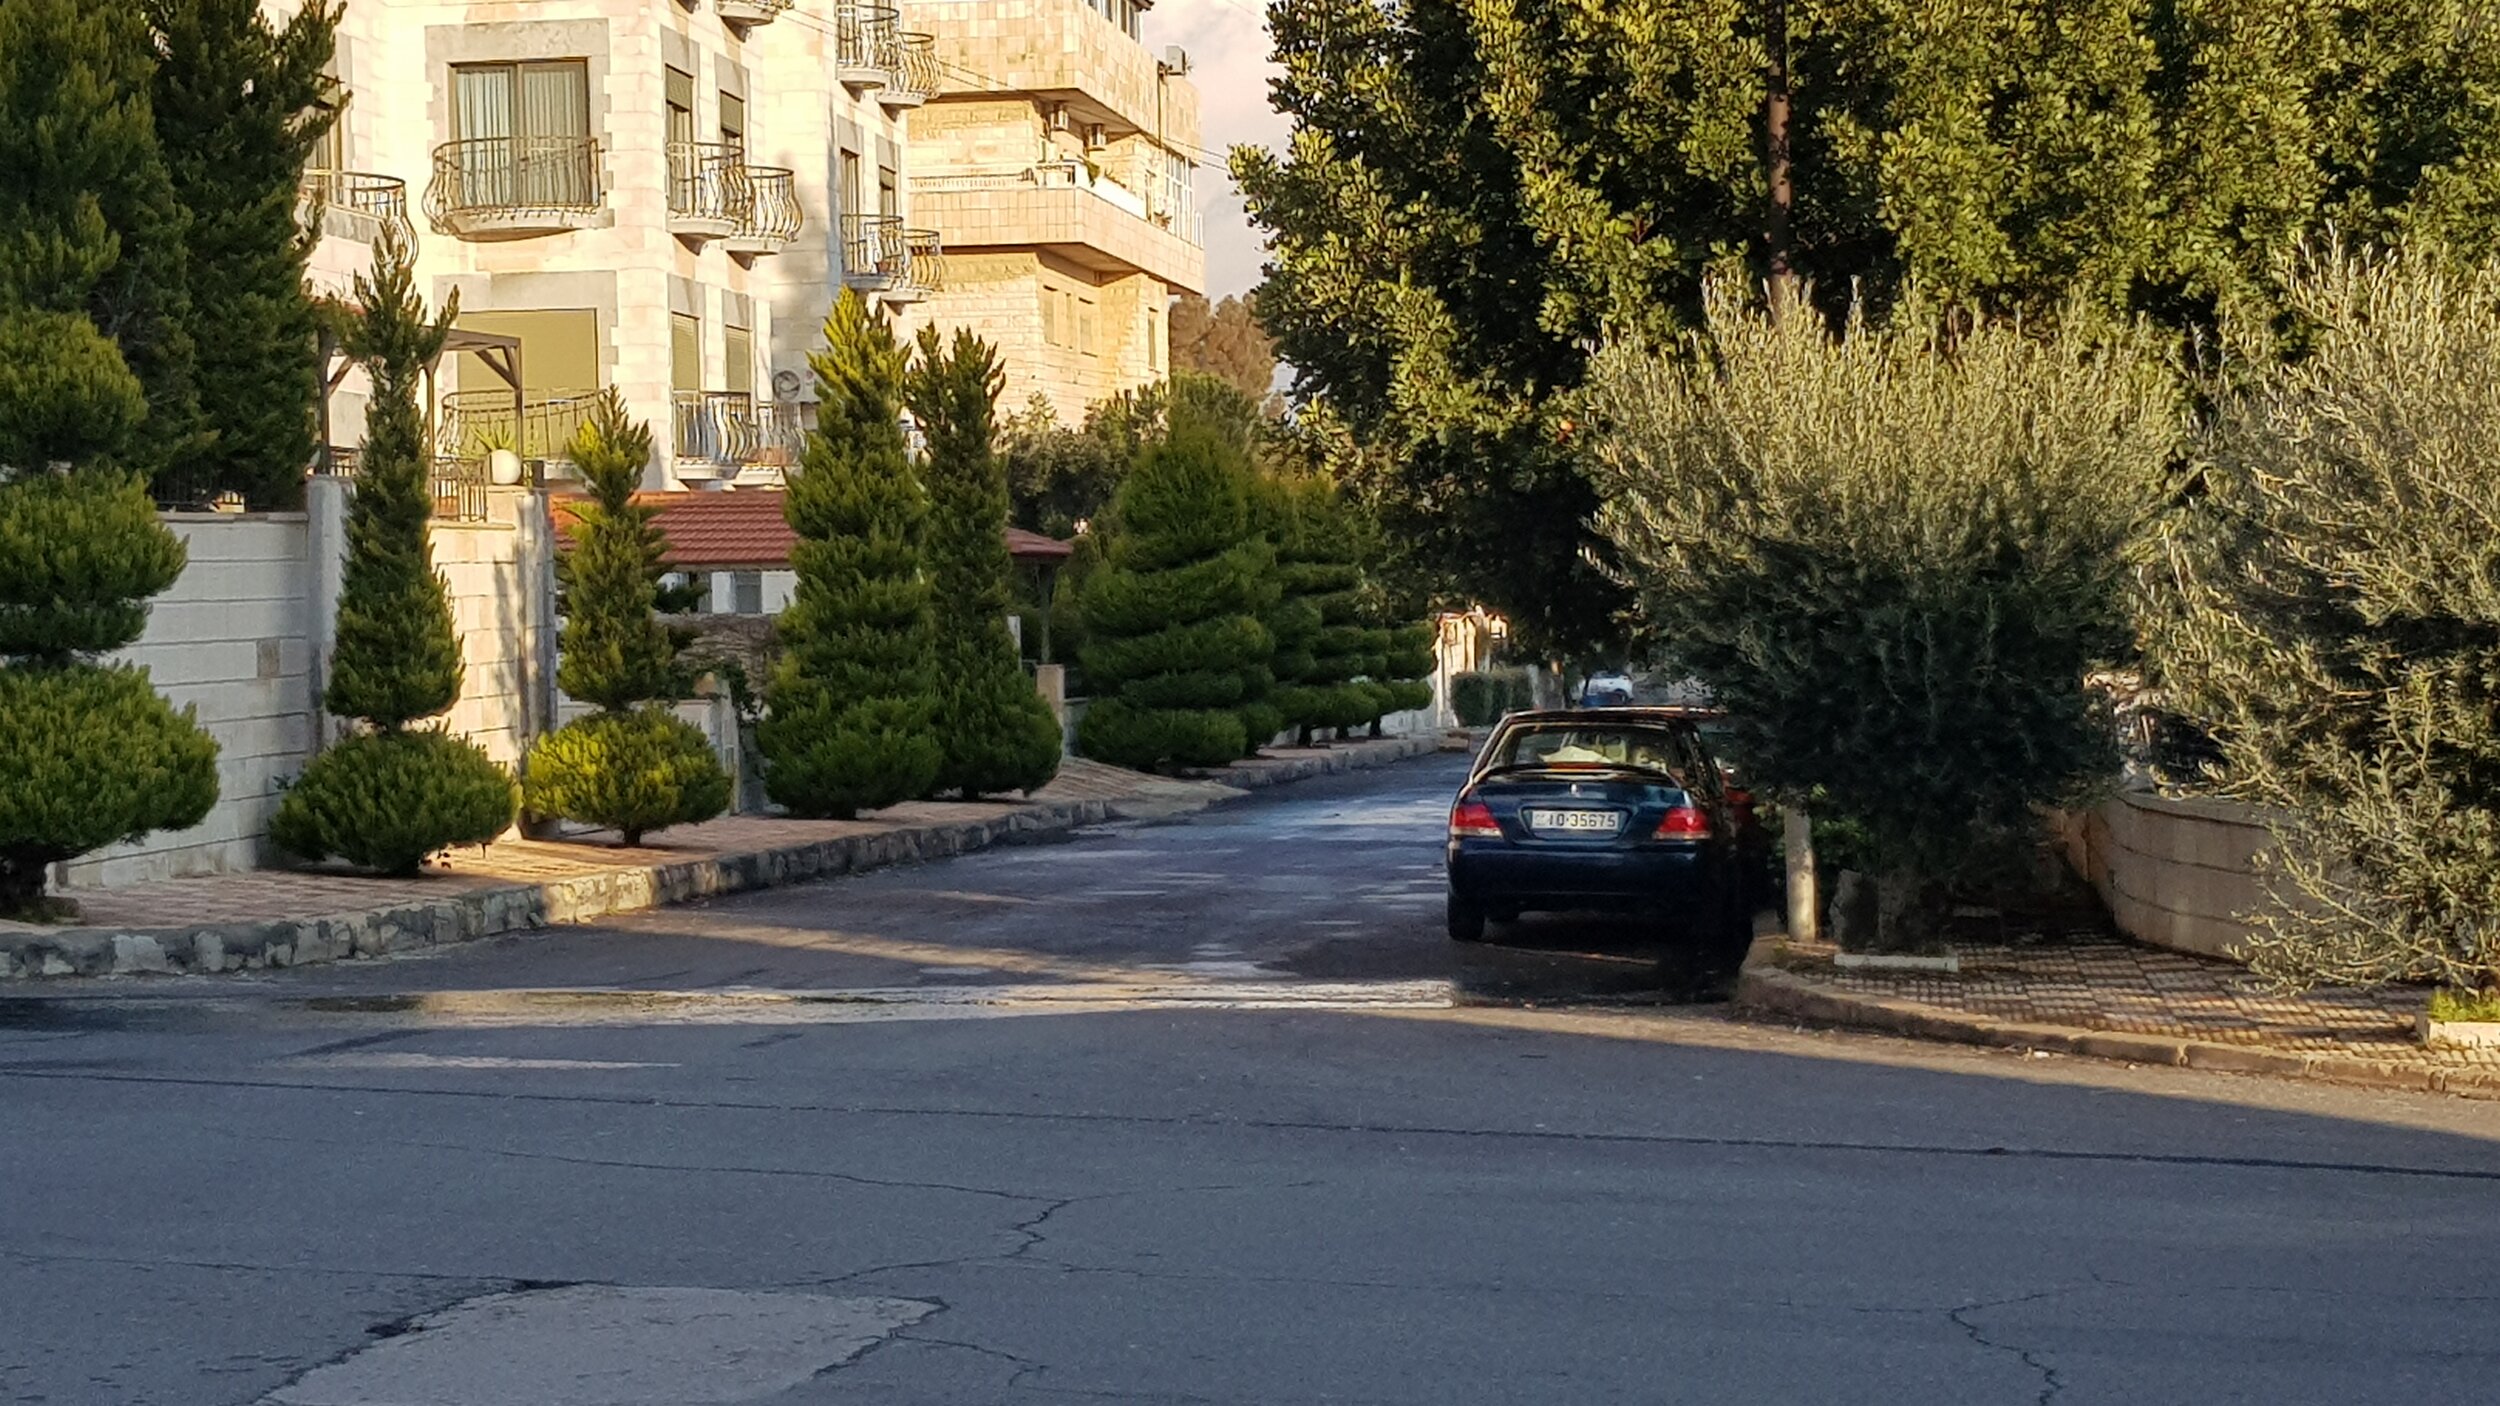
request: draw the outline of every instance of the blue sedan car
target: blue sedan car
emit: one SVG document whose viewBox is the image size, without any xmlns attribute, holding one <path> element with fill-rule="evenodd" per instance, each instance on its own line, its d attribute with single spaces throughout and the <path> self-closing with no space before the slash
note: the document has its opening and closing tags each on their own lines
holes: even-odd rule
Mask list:
<svg viewBox="0 0 2500 1406">
<path fill-rule="evenodd" d="M 1446 850 L 1449 936 L 1460 942 L 1482 941 L 1488 921 L 1505 921 L 1525 911 L 1612 910 L 1664 926 L 1701 955 L 1718 960 L 1740 957 L 1752 928 L 1738 816 L 1690 709 L 1612 709 L 1513 713 L 1492 734 L 1451 809 Z"/>
</svg>

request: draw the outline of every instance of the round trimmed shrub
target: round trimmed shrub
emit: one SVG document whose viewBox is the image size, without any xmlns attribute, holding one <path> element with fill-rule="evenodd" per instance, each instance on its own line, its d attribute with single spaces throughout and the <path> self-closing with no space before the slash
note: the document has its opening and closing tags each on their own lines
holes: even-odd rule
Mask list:
<svg viewBox="0 0 2500 1406">
<path fill-rule="evenodd" d="M 639 845 L 647 832 L 711 819 L 728 808 L 732 782 L 705 733 L 664 706 L 647 706 L 619 712 L 602 712 L 579 718 L 538 740 L 529 754 L 525 786 L 527 805 L 532 814 L 559 817 L 619 831 L 625 845 Z"/>
<path fill-rule="evenodd" d="M 356 735 L 318 754 L 287 791 L 270 828 L 270 839 L 284 850 L 312 861 L 334 857 L 387 875 L 414 876 L 429 855 L 455 845 L 485 845 L 512 824 L 518 811 L 519 791 L 508 772 L 470 740 L 431 728 Z"/>
<path fill-rule="evenodd" d="M 157 830 L 184 828 L 203 820 L 217 797 L 217 743 L 196 725 L 193 708 L 175 709 L 155 691 L 145 669 L 73 663 L 0 668 L 0 912 L 31 910 L 38 904 L 48 866 L 94 849 Z"/>
</svg>

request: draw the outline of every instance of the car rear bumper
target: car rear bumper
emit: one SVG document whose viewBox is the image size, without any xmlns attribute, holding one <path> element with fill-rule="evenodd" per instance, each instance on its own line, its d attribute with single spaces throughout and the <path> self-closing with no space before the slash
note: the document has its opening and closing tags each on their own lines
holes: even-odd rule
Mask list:
<svg viewBox="0 0 2500 1406">
<path fill-rule="evenodd" d="M 1637 847 L 1529 847 L 1497 840 L 1457 840 L 1447 845 L 1446 862 L 1451 890 L 1483 905 L 1553 910 L 1558 909 L 1665 905 L 1701 905 L 1711 896 L 1713 876 L 1706 851 L 1697 846 L 1655 845 Z"/>
</svg>

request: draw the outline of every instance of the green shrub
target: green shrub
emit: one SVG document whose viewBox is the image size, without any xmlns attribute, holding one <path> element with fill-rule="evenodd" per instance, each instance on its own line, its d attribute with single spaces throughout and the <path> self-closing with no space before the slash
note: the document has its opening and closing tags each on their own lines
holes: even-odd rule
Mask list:
<svg viewBox="0 0 2500 1406">
<path fill-rule="evenodd" d="M 528 809 L 536 814 L 562 817 L 619 831 L 625 845 L 639 845 L 646 833 L 719 816 L 731 802 L 731 780 L 705 733 L 661 704 L 621 711 L 602 711 L 578 718 L 539 740 L 530 753 L 525 792 Z"/>
<path fill-rule="evenodd" d="M 428 854 L 455 844 L 485 844 L 514 822 L 520 797 L 509 773 L 468 740 L 409 725 L 449 710 L 461 691 L 462 665 L 444 582 L 432 567 L 428 534 L 431 506 L 420 395 L 424 375 L 439 357 L 457 302 L 430 321 L 414 291 L 410 252 L 401 232 L 386 225 L 370 276 L 356 277 L 356 303 L 362 310 L 349 337 L 349 350 L 366 368 L 372 385 L 362 466 L 347 520 L 347 544 L 331 676 L 323 699 L 332 714 L 363 719 L 374 731 L 339 742 L 315 757 L 283 797 L 270 836 L 282 848 L 312 860 L 335 856 L 388 874 L 415 874 Z"/>
<path fill-rule="evenodd" d="M 1080 727 L 1079 744 L 1088 756 L 1130 767 L 1222 765 L 1239 757 L 1254 740 L 1250 728 L 1274 715 L 1259 706 L 1274 679 L 1268 667 L 1274 640 L 1257 616 L 1266 605 L 1274 548 L 1253 532 L 1248 515 L 1249 467 L 1239 442 L 1223 430 L 1180 415 L 1165 440 L 1147 449 L 1114 500 L 1104 560 L 1087 575 L 1081 606 L 1087 637 L 1082 664 L 1095 699 Z"/>
<path fill-rule="evenodd" d="M 1593 381 L 1602 432 L 1592 470 L 1607 501 L 1599 519 L 1642 595 L 1648 625 L 1726 708 L 1759 782 L 1776 795 L 1822 787 L 1836 816 L 1864 823 L 1878 848 L 1879 946 L 1923 945 L 1959 866 L 1992 836 L 2035 827 L 2037 807 L 2075 799 L 2116 772 L 2114 730 L 2086 675 L 2131 647 L 2127 555 L 2163 495 L 2185 428 L 2180 396 L 2139 332 L 1932 319 L 1910 307 L 1888 328 L 1854 322 L 1838 337 L 1812 316 L 1772 319 L 1714 286 L 1705 327 L 1673 358 L 1624 347 L 1605 355 Z"/>
<path fill-rule="evenodd" d="M 485 845 L 509 827 L 516 813 L 520 795 L 509 773 L 473 742 L 431 727 L 353 735 L 318 754 L 290 786 L 270 827 L 270 839 L 284 851 L 311 861 L 335 857 L 385 875 L 414 876 L 430 854 L 455 845 Z"/>
<path fill-rule="evenodd" d="M 930 326 L 920 333 L 918 362 L 905 378 L 906 398 L 928 441 L 924 471 L 930 502 L 925 554 L 933 601 L 936 691 L 935 731 L 942 758 L 933 786 L 969 797 L 1013 791 L 1032 792 L 1057 774 L 1063 747 L 1062 728 L 1025 670 L 1007 626 L 1013 565 L 1003 541 L 1009 501 L 1004 469 L 993 447 L 995 402 L 1003 379 L 990 346 L 962 329 L 948 346 Z"/>
<path fill-rule="evenodd" d="M 135 465 L 160 463 L 179 449 L 188 402 L 188 350 L 161 319 L 179 297 L 180 232 L 148 116 L 149 32 L 130 7 L 21 2 L 0 10 L 0 281 L 0 915 L 47 916 L 59 910 L 42 899 L 49 866 L 105 845 L 199 822 L 217 799 L 216 746 L 187 708 L 178 712 L 154 691 L 145 669 L 96 663 L 95 656 L 133 643 L 146 625 L 146 601 L 179 578 L 187 553 L 157 516 Z"/>
<path fill-rule="evenodd" d="M 1507 713 L 1527 707 L 1524 675 L 1515 669 L 1514 670 L 1463 671 L 1453 675 L 1450 687 L 1453 710 L 1462 726 L 1481 727 L 1497 722 Z"/>
<path fill-rule="evenodd" d="M 819 419 L 783 498 L 785 514 L 799 539 L 792 556 L 798 579 L 795 601 L 777 620 L 783 652 L 767 695 L 768 713 L 758 730 L 769 795 L 796 814 L 844 818 L 928 793 L 945 758 L 933 725 L 933 622 L 924 559 L 925 495 L 908 457 L 900 420 L 905 353 L 853 290 L 844 290 L 827 318 L 825 348 L 810 359 L 818 379 Z"/>
<path fill-rule="evenodd" d="M 662 607 L 691 605 L 691 592 L 663 589 L 668 544 L 655 510 L 632 500 L 653 448 L 648 429 L 627 416 L 620 397 L 610 390 L 576 434 L 569 455 L 592 490 L 590 501 L 577 506 L 557 571 L 565 616 L 557 681 L 566 693 L 601 710 L 537 739 L 525 765 L 527 803 L 532 812 L 619 830 L 626 845 L 638 845 L 646 831 L 709 820 L 731 804 L 733 784 L 706 737 L 664 706 L 684 690 L 687 672 L 678 662 L 679 635 L 659 619 Z"/>
<path fill-rule="evenodd" d="M 53 662 L 0 668 L 0 912 L 37 907 L 46 868 L 82 853 L 157 830 L 185 828 L 202 820 L 217 798 L 216 743 L 198 727 L 193 708 L 176 710 L 154 691 L 145 669 Z"/>
<path fill-rule="evenodd" d="M 2387 256 L 2326 255 L 2297 272 L 2287 290 L 2305 354 L 2217 405 L 2203 499 L 2174 522 L 2164 583 L 2178 582 L 2177 599 L 2154 599 L 2151 656 L 2168 691 L 2221 745 L 2225 788 L 2278 813 L 2274 904 L 2245 943 L 2254 969 L 2291 984 L 2421 980 L 2489 994 L 2500 991 L 2500 686 L 2492 665 L 2500 638 L 2500 393 L 2500 262 L 2456 271 L 2429 252 Z"/>
</svg>

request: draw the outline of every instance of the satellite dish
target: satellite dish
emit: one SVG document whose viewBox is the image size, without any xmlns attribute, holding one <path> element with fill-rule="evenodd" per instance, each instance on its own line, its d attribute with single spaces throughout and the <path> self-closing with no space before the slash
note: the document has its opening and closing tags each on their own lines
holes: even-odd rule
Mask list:
<svg viewBox="0 0 2500 1406">
<path fill-rule="evenodd" d="M 773 372 L 772 383 L 776 398 L 785 401 L 796 401 L 804 387 L 804 378 L 801 372 L 786 369 Z"/>
</svg>

